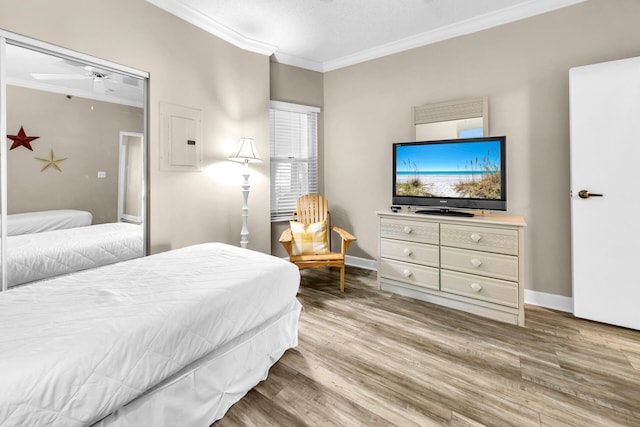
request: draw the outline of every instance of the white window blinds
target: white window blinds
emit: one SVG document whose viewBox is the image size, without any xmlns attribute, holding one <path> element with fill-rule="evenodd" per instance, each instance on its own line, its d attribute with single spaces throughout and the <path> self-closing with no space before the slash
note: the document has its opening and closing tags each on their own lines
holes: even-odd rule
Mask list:
<svg viewBox="0 0 640 427">
<path fill-rule="evenodd" d="M 270 110 L 271 180 L 271 221 L 289 220 L 295 208 L 296 200 L 301 196 L 308 193 L 318 193 L 317 139 L 317 115 L 320 110 L 315 107 L 272 101 Z"/>
</svg>

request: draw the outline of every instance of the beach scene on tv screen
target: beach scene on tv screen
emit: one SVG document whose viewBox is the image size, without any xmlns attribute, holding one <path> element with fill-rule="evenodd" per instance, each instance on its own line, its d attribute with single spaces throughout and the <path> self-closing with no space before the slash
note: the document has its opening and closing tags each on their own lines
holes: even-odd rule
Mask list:
<svg viewBox="0 0 640 427">
<path fill-rule="evenodd" d="M 395 191 L 397 196 L 467 198 L 501 200 L 501 172 L 500 145 L 499 141 L 402 145 L 396 146 L 396 186 Z"/>
</svg>

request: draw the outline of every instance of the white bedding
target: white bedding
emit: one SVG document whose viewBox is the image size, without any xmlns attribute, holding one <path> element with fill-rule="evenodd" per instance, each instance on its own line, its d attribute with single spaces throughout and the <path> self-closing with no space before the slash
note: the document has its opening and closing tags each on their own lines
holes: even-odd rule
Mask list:
<svg viewBox="0 0 640 427">
<path fill-rule="evenodd" d="M 81 227 L 91 225 L 92 219 L 92 215 L 90 212 L 71 209 L 62 209 L 58 210 L 54 210 L 30 212 L 15 214 L 11 214 L 7 216 L 7 235 L 11 236 L 34 233 L 53 230 Z"/>
<path fill-rule="evenodd" d="M 217 243 L 210 243 L 176 250 L 19 287 L 0 294 L 0 426 L 26 425 L 81 426 L 98 421 L 197 360 L 231 343 L 249 331 L 255 330 L 291 311 L 292 304 L 299 308 L 296 296 L 300 278 L 298 268 L 286 261 L 267 255 Z"/>
<path fill-rule="evenodd" d="M 143 231 L 140 225 L 125 223 L 110 223 L 7 237 L 8 287 L 105 265 L 127 260 L 143 256 Z"/>
<path fill-rule="evenodd" d="M 270 369 L 288 349 L 298 346 L 298 324 L 301 306 L 293 300 L 289 308 L 271 320 L 225 344 L 182 370 L 151 390 L 91 427 L 138 427 L 142 426 L 165 427 L 198 427 L 207 426 L 224 416 L 229 408 L 261 381 L 266 379 Z"/>
</svg>

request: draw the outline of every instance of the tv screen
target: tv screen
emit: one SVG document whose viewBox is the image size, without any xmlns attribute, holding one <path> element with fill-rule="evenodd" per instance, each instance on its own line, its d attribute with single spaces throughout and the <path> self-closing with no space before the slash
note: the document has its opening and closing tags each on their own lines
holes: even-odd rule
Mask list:
<svg viewBox="0 0 640 427">
<path fill-rule="evenodd" d="M 393 204 L 432 207 L 436 212 L 427 211 L 421 213 L 449 213 L 456 214 L 457 210 L 449 211 L 449 208 L 466 209 L 506 210 L 506 136 L 398 143 L 393 144 Z"/>
</svg>

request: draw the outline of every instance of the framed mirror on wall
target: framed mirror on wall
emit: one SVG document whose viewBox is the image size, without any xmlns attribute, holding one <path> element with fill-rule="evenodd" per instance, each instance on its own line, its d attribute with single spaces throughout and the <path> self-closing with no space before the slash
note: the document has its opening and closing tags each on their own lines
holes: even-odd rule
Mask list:
<svg viewBox="0 0 640 427">
<path fill-rule="evenodd" d="M 0 113 L 2 145 L 1 162 L 1 258 L 3 290 L 30 282 L 146 255 L 147 237 L 146 189 L 147 163 L 147 73 L 0 30 Z"/>
<path fill-rule="evenodd" d="M 144 134 L 132 132 L 120 132 L 119 157 L 118 196 L 118 221 L 138 223 L 139 224 L 143 222 L 144 200 L 144 189 L 142 184 L 144 183 L 143 167 L 144 161 Z"/>
<path fill-rule="evenodd" d="M 424 141 L 489 136 L 488 96 L 478 97 L 416 106 L 412 108 L 412 125 L 413 137 L 415 141 Z"/>
</svg>

